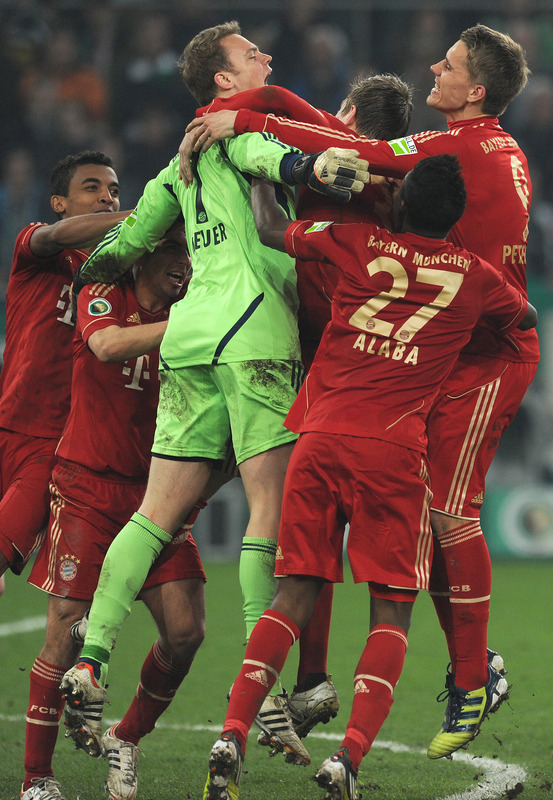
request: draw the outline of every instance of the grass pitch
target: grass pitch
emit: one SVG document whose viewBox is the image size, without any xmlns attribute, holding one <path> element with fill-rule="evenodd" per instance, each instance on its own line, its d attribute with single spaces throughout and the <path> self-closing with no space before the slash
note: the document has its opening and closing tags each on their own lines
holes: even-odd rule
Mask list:
<svg viewBox="0 0 553 800">
<path fill-rule="evenodd" d="M 504 656 L 512 689 L 510 700 L 485 722 L 479 737 L 451 760 L 430 761 L 424 754 L 429 741 L 439 728 L 445 707 L 433 700 L 443 687 L 447 659 L 446 646 L 429 598 L 422 594 L 415 605 L 405 668 L 395 694 L 395 703 L 378 739 L 360 769 L 358 788 L 360 800 L 481 800 L 521 796 L 523 800 L 553 800 L 553 683 L 551 679 L 552 593 L 551 562 L 534 563 L 495 563 L 489 644 Z M 190 673 L 156 730 L 141 742 L 138 800 L 201 800 L 209 752 L 224 719 L 227 692 L 240 667 L 244 652 L 242 616 L 237 564 L 207 564 L 207 636 Z M 250 736 L 239 800 L 321 800 L 323 793 L 310 778 L 325 757 L 335 750 L 343 734 L 351 706 L 353 672 L 368 633 L 368 594 L 366 586 L 354 586 L 348 574 L 345 585 L 336 587 L 329 665 L 343 705 L 337 719 L 315 729 L 305 741 L 312 756 L 312 766 L 303 769 L 285 764 L 282 755 L 270 760 L 267 750 L 256 745 L 256 730 Z M 28 673 L 43 641 L 43 630 L 22 631 L 22 621 L 46 615 L 46 596 L 9 573 L 5 595 L 0 600 L 0 800 L 17 800 L 23 774 L 24 722 L 28 699 Z M 143 659 L 156 635 L 143 604 L 137 602 L 119 637 L 110 666 L 109 706 L 105 710 L 106 725 L 121 718 L 134 693 Z M 104 796 L 103 784 L 107 767 L 103 759 L 95 760 L 74 750 L 72 742 L 63 738 L 63 725 L 53 764 L 66 800 L 99 800 Z M 284 686 L 292 691 L 298 655 L 292 650 L 282 677 Z"/>
</svg>

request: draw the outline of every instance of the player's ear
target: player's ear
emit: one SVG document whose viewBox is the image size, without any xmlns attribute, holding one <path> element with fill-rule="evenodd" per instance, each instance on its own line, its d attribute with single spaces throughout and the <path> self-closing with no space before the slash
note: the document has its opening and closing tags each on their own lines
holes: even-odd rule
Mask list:
<svg viewBox="0 0 553 800">
<path fill-rule="evenodd" d="M 217 87 L 223 90 L 227 90 L 232 88 L 233 84 L 232 73 L 225 71 L 219 71 L 214 76 L 214 82 Z"/>
<path fill-rule="evenodd" d="M 348 127 L 353 127 L 355 124 L 357 112 L 357 108 L 355 104 L 352 104 L 351 108 L 346 112 L 342 115 L 341 119 L 344 124 Z"/>
<path fill-rule="evenodd" d="M 483 103 L 485 99 L 486 95 L 486 88 L 482 85 L 476 84 L 472 86 L 468 99 L 471 103 Z"/>
<path fill-rule="evenodd" d="M 63 214 L 66 210 L 66 198 L 62 196 L 58 195 L 53 195 L 50 199 L 50 204 L 52 208 L 56 214 Z"/>
</svg>

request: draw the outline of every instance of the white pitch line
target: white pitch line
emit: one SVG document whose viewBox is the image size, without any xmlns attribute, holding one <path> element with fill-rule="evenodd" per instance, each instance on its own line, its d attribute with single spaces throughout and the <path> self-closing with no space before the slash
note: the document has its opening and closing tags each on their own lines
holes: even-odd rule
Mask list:
<svg viewBox="0 0 553 800">
<path fill-rule="evenodd" d="M 513 789 L 517 784 L 526 781 L 527 773 L 525 769 L 519 765 L 507 764 L 499 760 L 484 757 L 472 756 L 468 753 L 457 751 L 453 757 L 454 761 L 467 763 L 483 773 L 475 788 L 471 787 L 463 792 L 449 795 L 445 798 L 439 798 L 435 800 L 496 800 L 505 796 L 507 791 Z M 371 747 L 385 749 L 395 753 L 403 753 L 407 752 L 426 756 L 426 750 L 417 750 L 401 743 L 382 740 L 377 740 Z M 316 731 L 309 733 L 310 737 L 342 741 L 343 737 Z"/>
<path fill-rule="evenodd" d="M 469 789 L 465 792 L 449 795 L 442 800 L 496 800 L 496 798 L 504 797 L 507 791 L 513 790 L 518 783 L 523 783 L 527 777 L 527 771 L 519 765 L 507 764 L 496 759 L 480 757 L 472 757 L 467 753 L 458 753 L 454 756 L 455 760 L 464 761 L 483 773 L 475 789 Z"/>
<path fill-rule="evenodd" d="M 46 616 L 37 616 L 35 617 L 30 617 L 17 621 L 8 623 L 0 624 L 0 637 L 5 637 L 21 633 L 32 632 L 38 630 L 45 630 L 46 626 Z"/>
<path fill-rule="evenodd" d="M 468 763 L 477 770 L 483 773 L 476 786 L 472 786 L 463 792 L 450 795 L 444 798 L 436 798 L 436 800 L 498 800 L 505 796 L 506 792 L 513 789 L 519 783 L 523 783 L 527 777 L 527 771 L 519 765 L 507 764 L 497 759 L 475 756 L 462 752 L 456 752 L 453 761 Z M 191 725 L 175 723 L 166 723 L 161 719 L 155 728 L 179 731 L 210 731 L 216 733 L 221 732 L 221 725 Z M 426 756 L 426 750 L 418 750 L 397 742 L 376 740 L 373 745 L 373 749 L 378 748 L 388 750 L 395 753 L 411 753 Z M 341 742 L 344 734 L 331 734 L 322 732 L 312 731 L 309 736 L 315 738 L 331 741 Z M 24 715 L 5 715 L 0 713 L 0 721 L 15 723 L 24 722 Z M 119 719 L 104 719 L 106 726 L 110 726 L 120 721 Z"/>
</svg>

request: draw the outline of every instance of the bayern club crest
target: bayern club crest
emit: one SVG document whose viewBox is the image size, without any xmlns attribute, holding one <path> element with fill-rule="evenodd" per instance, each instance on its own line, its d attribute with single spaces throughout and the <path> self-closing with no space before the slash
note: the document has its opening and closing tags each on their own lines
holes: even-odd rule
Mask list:
<svg viewBox="0 0 553 800">
<path fill-rule="evenodd" d="M 61 560 L 59 567 L 59 574 L 61 579 L 66 582 L 73 581 L 77 575 L 78 571 L 78 560 L 73 556 L 65 555 Z"/>
</svg>

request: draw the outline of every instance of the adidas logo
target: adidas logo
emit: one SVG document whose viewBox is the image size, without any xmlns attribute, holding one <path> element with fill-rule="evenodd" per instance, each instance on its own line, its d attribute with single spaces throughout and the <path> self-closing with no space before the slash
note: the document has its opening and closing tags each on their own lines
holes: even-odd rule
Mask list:
<svg viewBox="0 0 553 800">
<path fill-rule="evenodd" d="M 141 324 L 141 320 L 139 312 L 135 312 L 127 318 L 127 322 L 130 323 L 134 323 Z"/>
<path fill-rule="evenodd" d="M 358 679 L 354 684 L 354 692 L 355 694 L 360 693 L 370 693 L 370 690 L 361 679 Z"/>
<path fill-rule="evenodd" d="M 281 547 L 278 544 L 275 557 L 275 560 L 283 560 L 283 556 Z"/>
<path fill-rule="evenodd" d="M 267 674 L 265 670 L 258 670 L 247 674 L 244 676 L 250 679 L 261 684 L 267 688 L 268 688 Z"/>
<path fill-rule="evenodd" d="M 471 503 L 474 504 L 478 505 L 482 505 L 484 501 L 484 491 L 479 492 L 476 496 L 472 498 Z"/>
</svg>

